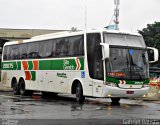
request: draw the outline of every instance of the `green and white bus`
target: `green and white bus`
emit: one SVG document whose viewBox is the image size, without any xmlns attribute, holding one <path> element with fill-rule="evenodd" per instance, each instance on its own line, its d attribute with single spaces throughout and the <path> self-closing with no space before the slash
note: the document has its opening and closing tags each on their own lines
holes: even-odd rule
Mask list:
<svg viewBox="0 0 160 125">
<path fill-rule="evenodd" d="M 141 35 L 133 33 L 126 33 L 118 31 L 96 30 L 91 31 L 83 31 L 69 32 L 57 33 L 45 35 L 37 36 L 27 40 L 9 42 L 5 43 L 3 50 L 2 61 L 1 68 L 2 66 L 2 73 L 1 77 L 3 85 L 13 88 L 14 94 L 31 95 L 33 91 L 41 91 L 43 94 L 52 93 L 56 94 L 61 93 L 75 94 L 77 102 L 83 102 L 86 97 L 107 97 L 111 98 L 113 102 L 118 102 L 121 97 L 136 97 L 143 96 L 147 93 L 149 89 L 148 85 L 149 81 L 149 63 L 146 46 L 144 41 Z M 157 50 L 153 49 L 155 53 L 155 61 L 156 59 Z"/>
</svg>

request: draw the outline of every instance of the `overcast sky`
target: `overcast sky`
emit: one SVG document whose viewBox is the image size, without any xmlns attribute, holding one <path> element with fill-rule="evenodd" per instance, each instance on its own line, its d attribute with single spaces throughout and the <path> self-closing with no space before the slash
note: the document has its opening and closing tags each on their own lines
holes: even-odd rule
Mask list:
<svg viewBox="0 0 160 125">
<path fill-rule="evenodd" d="M 102 28 L 108 25 L 113 14 L 114 8 L 114 0 L 0 0 L 0 28 L 19 28 L 23 29 L 26 28 L 35 29 L 33 28 L 40 29 L 65 29 L 69 29 L 74 26 L 80 29 L 85 29 L 85 5 L 86 7 L 87 13 L 86 15 L 87 29 L 98 28 Z M 152 23 L 155 21 L 160 21 L 160 0 L 120 0 L 120 13 L 119 17 L 120 25 L 119 24 L 120 29 L 134 32 L 140 29 L 145 28 L 148 23 Z"/>
</svg>

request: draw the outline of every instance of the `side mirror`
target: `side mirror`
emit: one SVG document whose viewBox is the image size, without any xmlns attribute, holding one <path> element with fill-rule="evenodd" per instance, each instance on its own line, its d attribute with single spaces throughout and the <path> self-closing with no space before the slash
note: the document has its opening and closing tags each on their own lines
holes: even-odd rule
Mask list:
<svg viewBox="0 0 160 125">
<path fill-rule="evenodd" d="M 149 63 L 153 63 L 158 61 L 159 56 L 158 49 L 151 47 L 147 47 L 147 51 L 149 59 Z"/>
<path fill-rule="evenodd" d="M 109 52 L 109 44 L 105 43 L 100 43 L 101 46 L 103 46 L 103 60 L 109 58 L 110 53 Z"/>
</svg>

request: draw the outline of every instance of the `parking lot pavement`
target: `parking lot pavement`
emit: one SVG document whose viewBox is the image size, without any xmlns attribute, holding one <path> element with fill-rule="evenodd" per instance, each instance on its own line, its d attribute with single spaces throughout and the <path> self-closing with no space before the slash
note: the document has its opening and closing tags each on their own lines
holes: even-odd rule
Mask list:
<svg viewBox="0 0 160 125">
<path fill-rule="evenodd" d="M 3 86 L 2 85 L 0 82 L 0 92 L 11 92 L 12 90 L 12 88 Z"/>
</svg>

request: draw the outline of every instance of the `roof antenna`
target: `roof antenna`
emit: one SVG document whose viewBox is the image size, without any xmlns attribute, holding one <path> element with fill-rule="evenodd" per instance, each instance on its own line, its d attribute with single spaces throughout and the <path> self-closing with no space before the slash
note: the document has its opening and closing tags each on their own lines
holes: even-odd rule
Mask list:
<svg viewBox="0 0 160 125">
<path fill-rule="evenodd" d="M 87 28 L 87 7 L 85 5 L 85 31 Z"/>
</svg>

